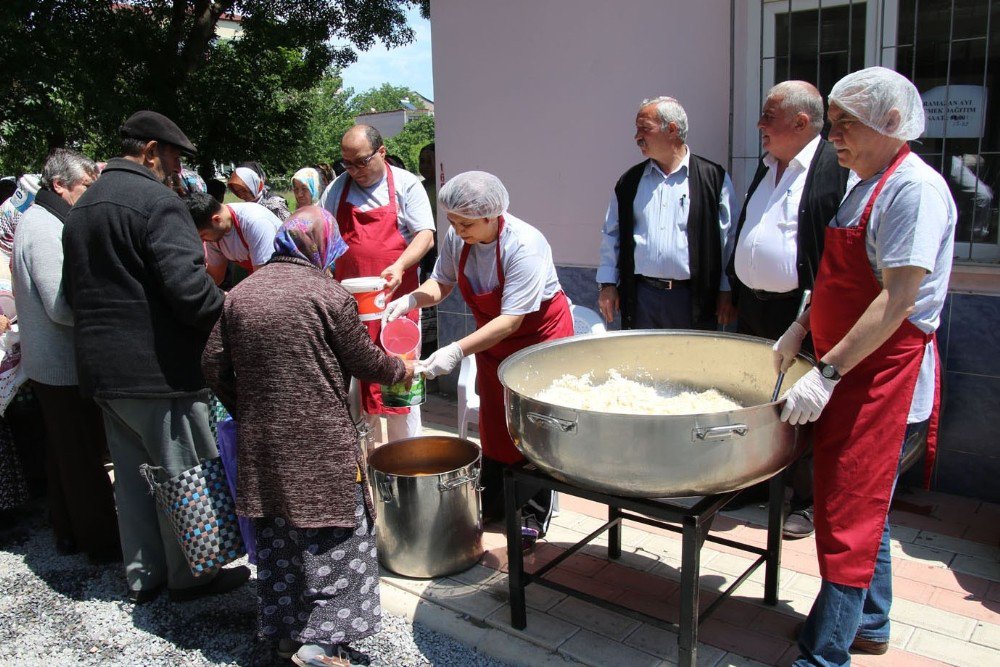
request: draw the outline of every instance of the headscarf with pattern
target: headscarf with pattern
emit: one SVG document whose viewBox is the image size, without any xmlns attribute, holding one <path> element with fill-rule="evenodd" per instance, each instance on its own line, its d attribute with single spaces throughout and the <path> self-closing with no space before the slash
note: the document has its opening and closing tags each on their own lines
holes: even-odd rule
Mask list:
<svg viewBox="0 0 1000 667">
<path fill-rule="evenodd" d="M 345 253 L 348 247 L 342 238 L 336 220 L 330 212 L 317 206 L 307 206 L 295 211 L 280 227 L 275 238 L 275 256 L 292 257 L 305 260 L 322 270 L 333 270 L 336 259 Z"/>
<path fill-rule="evenodd" d="M 293 181 L 298 181 L 307 187 L 310 193 L 311 200 L 310 204 L 317 204 L 321 193 L 321 181 L 319 173 L 315 168 L 308 167 L 297 170 L 293 176 Z"/>
</svg>

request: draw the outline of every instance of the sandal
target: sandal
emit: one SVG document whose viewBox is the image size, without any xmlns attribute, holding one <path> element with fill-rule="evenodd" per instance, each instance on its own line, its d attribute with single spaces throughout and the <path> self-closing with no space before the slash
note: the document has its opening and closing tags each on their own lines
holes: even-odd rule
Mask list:
<svg viewBox="0 0 1000 667">
<path fill-rule="evenodd" d="M 355 650 L 348 645 L 342 644 L 333 647 L 333 655 L 327 655 L 323 647 L 316 645 L 304 645 L 303 648 L 310 647 L 304 657 L 297 652 L 291 656 L 292 662 L 301 667 L 349 667 L 370 665 L 370 656 Z M 307 657 L 310 653 L 314 654 Z"/>
</svg>

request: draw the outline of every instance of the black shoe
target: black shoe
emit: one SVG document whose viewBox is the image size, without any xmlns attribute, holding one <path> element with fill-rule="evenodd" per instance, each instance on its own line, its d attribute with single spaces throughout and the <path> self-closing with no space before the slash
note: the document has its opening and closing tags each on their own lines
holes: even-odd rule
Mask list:
<svg viewBox="0 0 1000 667">
<path fill-rule="evenodd" d="M 789 514 L 785 521 L 782 534 L 785 539 L 799 539 L 811 536 L 815 531 L 814 526 L 813 507 L 803 509 L 794 511 Z"/>
<path fill-rule="evenodd" d="M 169 589 L 168 593 L 171 601 L 176 602 L 192 601 L 203 597 L 227 593 L 243 585 L 250 578 L 250 570 L 245 565 L 233 568 L 222 569 L 212 581 L 204 585 L 181 589 Z"/>
<path fill-rule="evenodd" d="M 163 590 L 164 586 L 162 584 L 151 588 L 138 590 L 127 589 L 126 594 L 126 598 L 135 605 L 143 605 L 153 601 L 158 597 Z"/>
</svg>

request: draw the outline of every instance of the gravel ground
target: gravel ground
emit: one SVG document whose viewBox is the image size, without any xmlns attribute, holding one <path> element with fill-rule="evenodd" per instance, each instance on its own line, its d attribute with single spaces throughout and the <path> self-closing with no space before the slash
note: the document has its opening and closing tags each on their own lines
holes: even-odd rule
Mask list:
<svg viewBox="0 0 1000 667">
<path fill-rule="evenodd" d="M 246 665 L 252 651 L 256 606 L 253 581 L 229 594 L 181 604 L 170 604 L 165 594 L 153 603 L 137 607 L 123 600 L 124 578 L 121 566 L 91 566 L 83 556 L 61 556 L 55 552 L 42 505 L 31 505 L 15 527 L 0 530 L 0 665 L 98 665 L 189 666 Z M 505 664 L 401 617 L 383 614 L 383 631 L 354 646 L 370 655 L 374 666 L 456 665 L 482 667 L 501 667 Z M 274 664 L 291 665 L 290 661 L 278 661 Z"/>
</svg>

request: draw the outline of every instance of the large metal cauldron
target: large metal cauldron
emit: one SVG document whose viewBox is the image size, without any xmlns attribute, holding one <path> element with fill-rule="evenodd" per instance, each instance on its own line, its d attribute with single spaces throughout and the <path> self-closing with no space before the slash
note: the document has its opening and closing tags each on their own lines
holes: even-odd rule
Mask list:
<svg viewBox="0 0 1000 667">
<path fill-rule="evenodd" d="M 510 356 L 498 369 L 504 387 L 508 427 L 517 447 L 530 461 L 555 478 L 585 488 L 623 496 L 656 497 L 703 495 L 738 490 L 767 478 L 790 464 L 805 446 L 799 430 L 779 420 L 782 401 L 771 402 L 776 376 L 773 369 L 771 341 L 747 336 L 712 332 L 643 330 L 568 338 L 532 346 Z M 562 375 L 592 373 L 595 383 L 603 381 L 611 368 L 629 378 L 672 382 L 702 389 L 716 388 L 748 407 L 735 411 L 689 415 L 630 415 L 571 409 L 536 400 L 535 396 Z M 811 368 L 809 361 L 800 357 L 785 376 L 783 392 Z"/>
<path fill-rule="evenodd" d="M 377 543 L 379 559 L 386 568 L 405 576 L 420 578 L 432 578 L 468 569 L 480 559 L 483 553 L 479 487 L 481 456 L 478 446 L 466 440 L 445 436 L 426 436 L 398 440 L 374 449 L 368 457 L 369 476 L 373 486 L 377 513 Z"/>
</svg>

